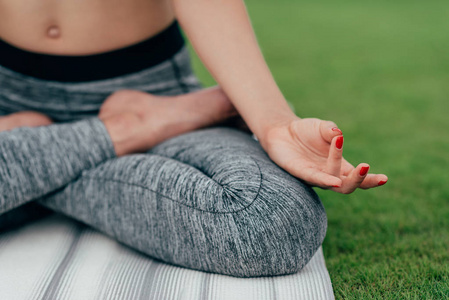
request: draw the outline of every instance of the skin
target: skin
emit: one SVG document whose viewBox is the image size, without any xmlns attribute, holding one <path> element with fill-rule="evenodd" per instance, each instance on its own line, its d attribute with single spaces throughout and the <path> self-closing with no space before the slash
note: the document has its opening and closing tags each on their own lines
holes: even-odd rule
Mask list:
<svg viewBox="0 0 449 300">
<path fill-rule="evenodd" d="M 260 50 L 242 0 L 136 0 L 128 1 L 84 0 L 80 1 L 68 0 L 16 1 L 0 0 L 0 37 L 7 42 L 25 50 L 50 54 L 81 55 L 101 53 L 130 45 L 150 37 L 169 25 L 176 16 L 202 61 L 217 81 L 220 87 L 209 91 L 210 94 L 193 94 L 166 99 L 170 105 L 156 101 L 154 96 L 134 91 L 123 91 L 108 98 L 99 114 L 110 134 L 118 155 L 141 151 L 177 134 L 213 124 L 229 117 L 229 109 L 219 105 L 215 108 L 195 116 L 197 120 L 190 119 L 191 125 L 173 123 L 162 126 L 163 118 L 158 117 L 171 115 L 181 99 L 201 99 L 206 96 L 228 99 L 245 121 L 249 128 L 258 138 L 262 146 L 273 161 L 288 172 L 312 185 L 342 193 L 350 193 L 359 188 L 366 189 L 380 186 L 388 180 L 387 175 L 366 173 L 369 164 L 363 163 L 354 167 L 343 158 L 341 149 L 336 145 L 342 134 L 335 123 L 313 118 L 299 118 L 291 110 L 273 78 Z M 150 104 L 153 111 L 160 110 L 160 114 L 143 113 L 132 105 L 122 105 L 126 101 L 142 101 Z M 200 106 L 194 101 L 184 101 L 184 108 L 191 112 Z M 20 127 L 19 117 L 13 115 L 8 121 Z M 149 141 L 148 130 L 158 133 L 155 138 Z M 212 115 L 214 122 L 202 120 L 208 114 Z M 181 109 L 178 116 L 183 116 Z"/>
</svg>

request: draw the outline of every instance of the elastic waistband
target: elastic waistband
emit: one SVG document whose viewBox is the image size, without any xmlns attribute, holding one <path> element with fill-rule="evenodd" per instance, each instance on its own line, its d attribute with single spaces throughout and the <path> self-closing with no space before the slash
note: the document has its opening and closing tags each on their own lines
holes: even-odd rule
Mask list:
<svg viewBox="0 0 449 300">
<path fill-rule="evenodd" d="M 0 65 L 13 71 L 37 78 L 47 80 L 65 82 L 80 82 L 106 79 L 120 76 L 131 73 L 137 72 L 156 65 L 173 57 L 184 45 L 184 40 L 177 22 L 176 21 L 167 28 L 158 34 L 142 42 L 123 48 L 99 54 L 80 56 L 50 55 L 31 52 L 17 48 L 1 40 L 0 41 Z"/>
</svg>

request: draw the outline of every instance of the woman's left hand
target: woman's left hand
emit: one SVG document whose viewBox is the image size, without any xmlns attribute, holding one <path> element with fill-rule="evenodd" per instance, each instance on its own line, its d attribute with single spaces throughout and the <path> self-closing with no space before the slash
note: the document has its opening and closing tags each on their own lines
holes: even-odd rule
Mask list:
<svg viewBox="0 0 449 300">
<path fill-rule="evenodd" d="M 303 119 L 297 118 L 273 127 L 269 130 L 260 142 L 272 160 L 281 167 L 292 175 L 312 185 L 342 193 L 349 194 L 358 188 L 367 189 L 383 185 L 389 180 L 385 174 L 368 174 L 369 164 L 362 163 L 355 167 L 345 160 L 342 155 L 343 149 L 343 134 L 335 123 L 314 118 Z"/>
</svg>

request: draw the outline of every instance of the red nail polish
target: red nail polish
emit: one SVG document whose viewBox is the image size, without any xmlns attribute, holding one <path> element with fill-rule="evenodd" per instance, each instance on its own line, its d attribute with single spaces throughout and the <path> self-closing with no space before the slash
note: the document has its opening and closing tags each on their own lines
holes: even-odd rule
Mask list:
<svg viewBox="0 0 449 300">
<path fill-rule="evenodd" d="M 364 176 L 368 173 L 369 167 L 364 166 L 364 167 L 361 168 L 360 172 L 360 176 Z"/>
<path fill-rule="evenodd" d="M 338 137 L 336 141 L 336 145 L 337 149 L 342 149 L 343 144 L 343 140 L 344 140 L 343 136 L 339 136 L 341 137 Z"/>
<path fill-rule="evenodd" d="M 337 188 L 341 187 L 338 185 L 333 185 L 333 187 Z"/>
<path fill-rule="evenodd" d="M 339 128 L 335 127 L 334 128 L 333 126 L 332 131 L 336 131 L 340 133 L 341 135 L 342 133 L 342 132 Z"/>
<path fill-rule="evenodd" d="M 378 186 L 382 186 L 382 185 L 386 184 L 387 181 L 385 180 L 381 180 L 383 181 L 379 181 Z"/>
</svg>

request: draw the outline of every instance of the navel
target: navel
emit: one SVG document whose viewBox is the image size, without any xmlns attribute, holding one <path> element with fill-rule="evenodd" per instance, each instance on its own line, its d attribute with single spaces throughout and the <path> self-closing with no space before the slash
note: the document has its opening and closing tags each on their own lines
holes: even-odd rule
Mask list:
<svg viewBox="0 0 449 300">
<path fill-rule="evenodd" d="M 49 27 L 47 31 L 47 36 L 54 39 L 59 38 L 61 35 L 60 28 L 58 26 L 54 25 L 53 25 Z"/>
</svg>

